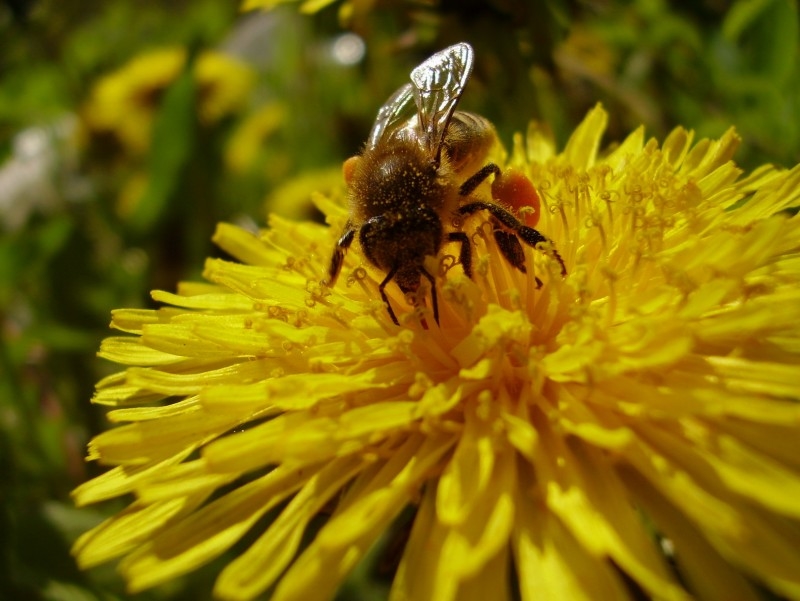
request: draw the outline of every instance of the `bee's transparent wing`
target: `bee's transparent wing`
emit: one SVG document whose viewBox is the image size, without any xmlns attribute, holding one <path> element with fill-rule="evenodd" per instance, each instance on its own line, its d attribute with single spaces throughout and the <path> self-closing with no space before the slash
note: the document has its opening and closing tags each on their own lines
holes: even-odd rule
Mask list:
<svg viewBox="0 0 800 601">
<path fill-rule="evenodd" d="M 419 116 L 420 133 L 426 149 L 434 160 L 438 164 L 445 133 L 449 122 L 469 78 L 473 64 L 473 51 L 470 45 L 462 42 L 449 47 L 433 55 L 414 69 L 411 73 L 414 97 L 416 102 Z"/>
<path fill-rule="evenodd" d="M 408 117 L 405 113 L 408 106 L 414 96 L 413 90 L 411 84 L 405 84 L 394 93 L 379 110 L 374 124 L 368 139 L 368 148 L 374 148 L 386 133 L 393 130 L 400 121 Z"/>
</svg>

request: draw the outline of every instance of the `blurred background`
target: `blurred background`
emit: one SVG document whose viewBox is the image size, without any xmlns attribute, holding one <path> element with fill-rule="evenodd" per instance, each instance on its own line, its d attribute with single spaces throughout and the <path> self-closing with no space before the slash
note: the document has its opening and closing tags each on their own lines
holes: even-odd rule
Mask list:
<svg viewBox="0 0 800 601">
<path fill-rule="evenodd" d="M 82 461 L 87 440 L 105 427 L 103 411 L 89 403 L 95 381 L 118 369 L 94 357 L 114 307 L 152 307 L 150 289 L 174 290 L 179 279 L 199 279 L 205 257 L 217 254 L 209 240 L 217 221 L 231 221 L 253 229 L 264 226 L 270 211 L 296 218 L 319 219 L 309 199 L 313 191 L 342 195 L 341 161 L 360 150 L 380 105 L 429 54 L 458 41 L 469 41 L 476 50 L 475 70 L 460 107 L 484 114 L 495 123 L 505 144 L 532 119 L 543 121 L 561 145 L 589 108 L 601 101 L 612 115 L 606 142 L 618 141 L 640 124 L 659 139 L 679 124 L 696 131 L 699 137 L 717 136 L 734 124 L 745 141 L 736 158 L 747 170 L 766 162 L 792 167 L 800 161 L 800 61 L 797 2 L 790 0 L 611 1 L 527 0 L 327 0 L 171 1 L 0 0 L 0 525 L 0 600 L 205 600 L 218 566 L 146 593 L 128 597 L 112 566 L 80 574 L 68 552 L 74 538 L 120 506 L 74 509 L 68 492 L 97 471 Z M 359 569 L 341 594 L 342 599 L 380 599 L 386 589 L 367 572 Z"/>
</svg>

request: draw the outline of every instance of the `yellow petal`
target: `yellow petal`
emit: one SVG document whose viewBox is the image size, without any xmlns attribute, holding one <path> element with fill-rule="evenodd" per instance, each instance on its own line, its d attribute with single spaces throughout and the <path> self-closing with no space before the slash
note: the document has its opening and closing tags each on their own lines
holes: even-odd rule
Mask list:
<svg viewBox="0 0 800 601">
<path fill-rule="evenodd" d="M 120 569 L 128 580 L 131 592 L 136 592 L 169 580 L 203 565 L 235 544 L 261 517 L 304 483 L 313 472 L 307 469 L 289 469 L 279 467 L 265 476 L 244 485 L 199 509 L 177 524 L 162 531 L 147 544 L 128 556 L 120 565 Z M 262 561 L 258 567 L 265 567 Z"/>
<path fill-rule="evenodd" d="M 637 496 L 637 502 L 643 505 L 649 518 L 653 520 L 660 535 L 665 537 L 664 542 L 672 551 L 681 574 L 686 579 L 697 598 L 720 601 L 735 599 L 743 601 L 757 601 L 762 598 L 747 579 L 724 559 L 695 526 L 688 520 L 658 492 L 648 485 L 644 479 L 630 470 L 623 470 L 622 477 Z"/>
<path fill-rule="evenodd" d="M 592 109 L 573 133 L 567 143 L 562 155 L 565 162 L 578 169 L 585 169 L 591 167 L 595 162 L 601 138 L 607 126 L 608 116 L 604 109 L 598 104 Z"/>
<path fill-rule="evenodd" d="M 354 566 L 389 523 L 411 499 L 410 494 L 453 443 L 449 437 L 429 438 L 420 446 L 418 437 L 409 439 L 362 490 L 358 496 L 351 495 L 340 504 L 333 518 L 324 526 L 315 539 L 294 563 L 278 585 L 273 596 L 274 601 L 325 599 L 331 598 L 342 579 Z"/>
<path fill-rule="evenodd" d="M 72 548 L 72 552 L 81 567 L 85 568 L 94 566 L 131 551 L 137 546 L 146 541 L 167 524 L 191 513 L 208 497 L 207 493 L 148 504 L 135 502 L 127 508 L 79 537 Z"/>
<path fill-rule="evenodd" d="M 593 601 L 599 599 L 627 599 L 627 588 L 608 562 L 601 561 L 575 538 L 557 517 L 546 511 L 525 493 L 526 488 L 521 488 L 517 496 L 518 522 L 513 534 L 513 548 L 516 565 L 520 566 L 519 573 L 519 582 L 522 601 L 562 601 L 567 599 L 577 601 Z"/>
</svg>

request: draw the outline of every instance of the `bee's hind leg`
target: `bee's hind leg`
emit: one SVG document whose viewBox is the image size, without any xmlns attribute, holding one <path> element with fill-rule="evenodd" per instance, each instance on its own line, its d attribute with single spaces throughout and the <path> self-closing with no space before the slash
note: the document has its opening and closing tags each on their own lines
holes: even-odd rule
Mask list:
<svg viewBox="0 0 800 601">
<path fill-rule="evenodd" d="M 487 211 L 503 226 L 515 233 L 513 234 L 505 232 L 498 234 L 499 228 L 495 229 L 495 238 L 502 253 L 514 266 L 524 272 L 524 264 L 518 261 L 524 261 L 519 242 L 513 242 L 509 236 L 521 238 L 524 243 L 534 248 L 538 248 L 538 244 L 550 241 L 537 230 L 523 224 L 511 213 L 499 205 L 492 203 L 478 201 L 462 205 L 458 210 L 459 215 L 468 215 L 481 210 Z M 567 275 L 566 267 L 562 258 L 555 249 L 545 251 L 560 264 L 562 277 Z"/>
</svg>

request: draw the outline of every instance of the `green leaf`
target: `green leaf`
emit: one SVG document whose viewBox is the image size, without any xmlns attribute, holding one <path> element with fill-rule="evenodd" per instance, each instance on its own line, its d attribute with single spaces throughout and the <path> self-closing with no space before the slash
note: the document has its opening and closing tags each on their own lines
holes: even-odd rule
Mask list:
<svg viewBox="0 0 800 601">
<path fill-rule="evenodd" d="M 179 186 L 182 174 L 192 153 L 196 126 L 196 107 L 197 91 L 191 61 L 189 61 L 183 72 L 165 93 L 160 109 L 155 120 L 148 169 L 149 179 L 147 187 L 142 197 L 137 204 L 131 217 L 130 224 L 133 229 L 142 232 L 149 230 L 162 219 L 168 211 L 170 201 Z"/>
<path fill-rule="evenodd" d="M 743 57 L 747 58 L 748 67 L 755 74 L 768 78 L 774 86 L 782 86 L 795 76 L 800 48 L 800 25 L 798 21 L 798 8 L 795 0 L 740 0 L 731 9 L 726 16 L 722 29 L 724 37 L 739 47 Z"/>
<path fill-rule="evenodd" d="M 737 40 L 759 17 L 776 0 L 739 0 L 733 4 L 726 15 L 722 27 L 723 35 L 731 41 Z"/>
</svg>

